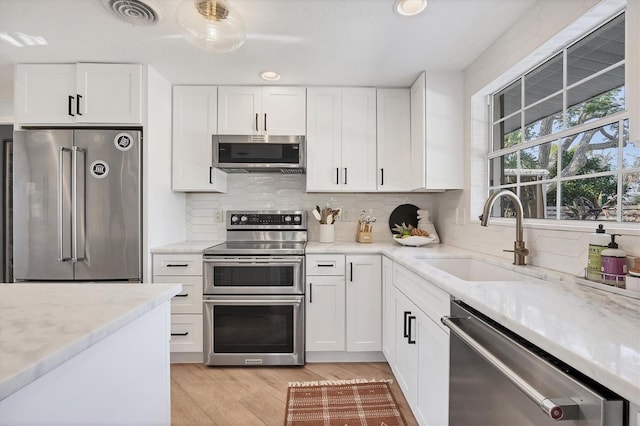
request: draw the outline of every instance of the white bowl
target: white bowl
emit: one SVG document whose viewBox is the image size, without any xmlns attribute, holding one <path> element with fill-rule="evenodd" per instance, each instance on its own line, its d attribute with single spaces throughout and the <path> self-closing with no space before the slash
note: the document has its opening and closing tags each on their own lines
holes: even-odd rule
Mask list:
<svg viewBox="0 0 640 426">
<path fill-rule="evenodd" d="M 434 237 L 414 236 L 403 238 L 399 238 L 394 234 L 393 240 L 402 245 L 409 246 L 419 247 L 431 243 L 436 239 Z"/>
</svg>

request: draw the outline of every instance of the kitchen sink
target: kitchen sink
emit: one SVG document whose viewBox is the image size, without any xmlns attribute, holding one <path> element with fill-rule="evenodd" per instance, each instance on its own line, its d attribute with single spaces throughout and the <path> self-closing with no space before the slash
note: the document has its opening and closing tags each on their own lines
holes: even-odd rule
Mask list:
<svg viewBox="0 0 640 426">
<path fill-rule="evenodd" d="M 521 281 L 524 275 L 517 272 L 503 267 L 472 258 L 422 258 L 421 261 L 465 281 Z"/>
</svg>

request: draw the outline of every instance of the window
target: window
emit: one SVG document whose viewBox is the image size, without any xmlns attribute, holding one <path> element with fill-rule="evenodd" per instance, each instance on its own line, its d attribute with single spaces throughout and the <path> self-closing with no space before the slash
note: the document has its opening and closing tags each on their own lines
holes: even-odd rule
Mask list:
<svg viewBox="0 0 640 426">
<path fill-rule="evenodd" d="M 489 190 L 508 189 L 517 193 L 523 205 L 526 218 L 565 220 L 588 220 L 630 222 L 640 222 L 640 142 L 629 142 L 629 114 L 626 103 L 625 68 L 625 13 L 619 15 L 524 74 L 491 96 L 490 119 L 491 141 L 488 154 Z M 514 213 L 510 200 L 503 198 L 497 202 L 492 215 L 508 217 Z"/>
</svg>

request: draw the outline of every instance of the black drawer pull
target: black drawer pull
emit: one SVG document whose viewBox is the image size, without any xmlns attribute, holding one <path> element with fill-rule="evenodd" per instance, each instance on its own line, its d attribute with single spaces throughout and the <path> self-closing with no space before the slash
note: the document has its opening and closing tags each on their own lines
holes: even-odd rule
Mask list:
<svg viewBox="0 0 640 426">
<path fill-rule="evenodd" d="M 335 264 L 317 264 L 317 267 L 335 267 Z"/>
<path fill-rule="evenodd" d="M 182 263 L 184 264 L 168 264 L 165 266 L 170 268 L 173 267 L 186 267 L 190 266 L 186 263 Z"/>
<path fill-rule="evenodd" d="M 171 333 L 171 336 L 186 336 L 190 333 L 189 332 L 186 332 L 182 333 Z"/>
<path fill-rule="evenodd" d="M 190 295 L 187 293 L 183 294 L 178 294 L 173 297 L 187 297 Z"/>
</svg>

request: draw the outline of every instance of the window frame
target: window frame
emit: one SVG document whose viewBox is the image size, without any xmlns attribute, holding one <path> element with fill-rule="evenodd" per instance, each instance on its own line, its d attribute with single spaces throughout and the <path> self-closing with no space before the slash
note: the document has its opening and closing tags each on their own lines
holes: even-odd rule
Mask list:
<svg viewBox="0 0 640 426">
<path fill-rule="evenodd" d="M 483 179 L 470 179 L 470 223 L 478 223 L 477 218 L 489 193 L 489 159 L 504 155 L 507 151 L 493 152 L 493 128 L 491 102 L 493 95 L 499 92 L 541 65 L 621 14 L 625 13 L 625 61 L 620 61 L 562 89 L 563 93 L 576 85 L 616 68 L 623 64 L 625 68 L 625 110 L 614 113 L 595 122 L 590 122 L 567 128 L 545 137 L 546 142 L 541 139 L 513 146 L 509 151 L 514 152 L 544 143 L 559 140 L 564 136 L 577 134 L 586 129 L 599 127 L 616 121 L 629 120 L 630 141 L 636 141 L 640 132 L 640 121 L 636 117 L 640 115 L 640 83 L 637 70 L 640 59 L 640 54 L 635 51 L 638 43 L 629 41 L 635 34 L 630 28 L 637 23 L 638 13 L 629 14 L 626 6 L 615 6 L 620 2 L 605 2 L 614 7 L 605 6 L 599 10 L 594 10 L 582 16 L 544 43 L 540 45 L 494 80 L 471 96 L 471 128 L 470 173 L 472 177 L 483 175 Z M 594 220 L 573 220 L 525 219 L 523 224 L 527 228 L 585 232 L 592 232 Z M 636 222 L 607 221 L 607 228 L 629 235 L 640 235 L 640 228 Z M 492 222 L 498 225 L 513 226 L 512 218 L 492 217 Z M 618 167 L 616 171 L 607 172 L 603 174 L 621 176 L 623 168 Z M 558 95 L 558 91 L 535 101 L 539 103 Z M 490 188 L 514 187 L 511 185 L 495 185 Z M 523 110 L 519 109 L 510 115 L 521 114 Z M 625 174 L 637 169 L 624 169 Z M 618 188 L 622 181 L 618 177 Z M 618 147 L 621 156 L 622 147 Z M 566 106 L 565 99 L 562 106 Z"/>
</svg>

